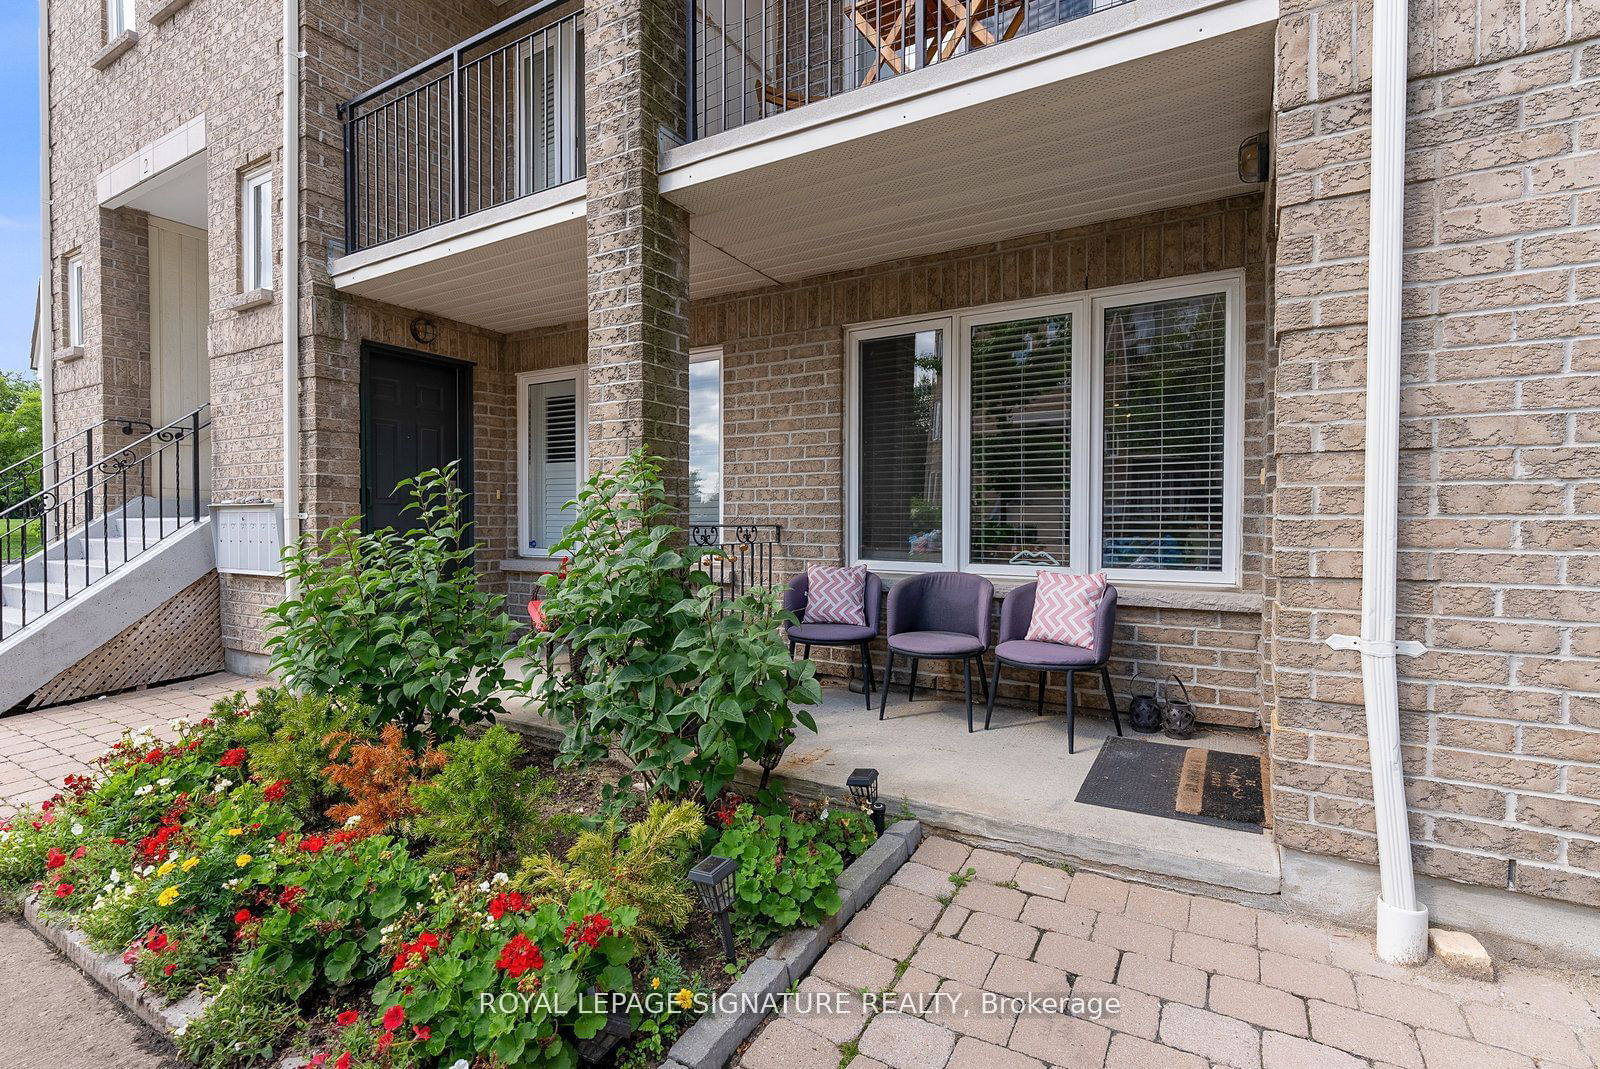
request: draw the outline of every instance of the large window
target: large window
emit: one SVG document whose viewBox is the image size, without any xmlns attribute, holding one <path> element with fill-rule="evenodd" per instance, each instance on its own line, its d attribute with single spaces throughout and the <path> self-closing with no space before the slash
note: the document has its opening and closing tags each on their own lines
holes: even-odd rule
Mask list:
<svg viewBox="0 0 1600 1069">
<path fill-rule="evenodd" d="M 1222 584 L 1237 581 L 1242 281 L 1230 275 L 1125 288 L 853 330 L 849 340 L 848 552 L 851 559 L 901 570 L 960 568 L 1002 576 L 1027 576 L 1044 566 L 1106 571 L 1115 578 Z"/>
<path fill-rule="evenodd" d="M 247 293 L 258 290 L 271 289 L 273 285 L 272 196 L 271 168 L 265 167 L 244 174 L 241 181 L 242 277 L 242 291 Z"/>
<path fill-rule="evenodd" d="M 692 353 L 689 374 L 689 518 L 691 525 L 718 525 L 722 519 L 722 407 L 721 354 L 718 349 Z"/>
<path fill-rule="evenodd" d="M 572 504 L 584 475 L 587 462 L 584 435 L 584 375 L 580 369 L 566 369 L 554 372 L 525 373 L 518 376 L 519 406 L 520 513 L 519 518 L 520 553 L 524 556 L 549 557 L 573 520 Z"/>
</svg>

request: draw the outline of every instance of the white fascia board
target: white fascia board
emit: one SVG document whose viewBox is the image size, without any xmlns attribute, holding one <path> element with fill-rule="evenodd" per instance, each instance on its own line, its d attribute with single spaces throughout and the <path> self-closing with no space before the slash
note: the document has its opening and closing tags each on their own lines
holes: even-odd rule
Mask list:
<svg viewBox="0 0 1600 1069">
<path fill-rule="evenodd" d="M 665 194 L 1027 91 L 1278 20 L 1279 0 L 1216 0 L 1206 3 L 1167 3 L 1156 17 L 1149 17 L 1153 0 L 1139 0 L 1087 18 L 1105 18 L 1110 24 L 1091 37 L 1070 33 L 1072 23 L 1023 37 L 902 77 L 855 90 L 666 151 L 661 162 L 660 189 Z M 1144 21 L 1128 26 L 1130 18 Z"/>
<path fill-rule="evenodd" d="M 97 201 L 102 207 L 115 208 L 127 203 L 148 185 L 157 185 L 171 177 L 172 170 L 207 150 L 207 135 L 204 113 L 196 116 L 100 173 L 96 178 Z"/>
</svg>

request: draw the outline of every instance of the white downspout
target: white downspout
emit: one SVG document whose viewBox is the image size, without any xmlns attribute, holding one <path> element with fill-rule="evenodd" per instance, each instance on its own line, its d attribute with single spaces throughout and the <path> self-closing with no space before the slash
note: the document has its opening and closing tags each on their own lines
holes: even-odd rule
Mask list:
<svg viewBox="0 0 1600 1069">
<path fill-rule="evenodd" d="M 1380 895 L 1376 905 L 1376 949 L 1381 959 L 1394 964 L 1421 963 L 1428 955 L 1428 911 L 1417 904 L 1399 737 L 1396 654 L 1421 654 L 1420 643 L 1396 643 L 1396 605 L 1399 424 L 1405 132 L 1407 112 L 1407 5 L 1397 0 L 1382 0 L 1374 6 L 1371 198 L 1370 211 L 1361 639 L 1337 635 L 1329 645 L 1360 650 L 1379 857 Z"/>
<path fill-rule="evenodd" d="M 38 355 L 42 422 L 41 446 L 47 452 L 55 442 L 54 357 L 55 350 L 53 269 L 54 265 L 51 196 L 49 33 L 48 0 L 40 0 L 39 11 L 40 197 L 41 275 L 38 312 L 42 347 Z"/>
<path fill-rule="evenodd" d="M 300 217 L 300 61 L 302 57 L 299 44 L 300 0 L 283 0 L 283 123 L 282 272 L 283 286 L 282 301 L 283 511 L 284 541 L 286 546 L 296 543 L 300 533 L 299 362 Z M 292 579 L 285 579 L 285 595 L 292 598 L 297 592 Z"/>
</svg>

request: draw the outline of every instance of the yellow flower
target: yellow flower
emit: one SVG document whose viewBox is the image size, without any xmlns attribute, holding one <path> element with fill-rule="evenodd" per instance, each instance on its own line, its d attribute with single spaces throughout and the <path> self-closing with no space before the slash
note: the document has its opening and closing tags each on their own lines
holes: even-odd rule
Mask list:
<svg viewBox="0 0 1600 1069">
<path fill-rule="evenodd" d="M 161 865 L 156 872 L 156 876 L 161 877 L 167 875 L 175 869 L 177 863 L 169 860 Z"/>
<path fill-rule="evenodd" d="M 179 897 L 180 891 L 177 886 L 170 886 L 161 891 L 157 898 L 157 904 L 163 907 L 169 906 Z"/>
<path fill-rule="evenodd" d="M 652 977 L 650 983 L 652 990 L 656 990 L 660 988 L 661 984 L 661 981 L 659 977 Z"/>
<path fill-rule="evenodd" d="M 253 859 L 251 854 L 241 854 L 234 860 L 237 867 L 242 868 L 250 864 Z"/>
<path fill-rule="evenodd" d="M 693 1004 L 693 993 L 688 987 L 683 987 L 678 990 L 673 999 L 680 1008 L 686 1010 L 690 1009 Z"/>
<path fill-rule="evenodd" d="M 243 828 L 239 827 L 235 827 L 227 830 L 226 834 L 232 837 L 236 837 L 243 834 Z"/>
<path fill-rule="evenodd" d="M 200 864 L 198 857 L 190 857 L 183 862 L 181 867 L 184 872 L 190 872 Z"/>
</svg>

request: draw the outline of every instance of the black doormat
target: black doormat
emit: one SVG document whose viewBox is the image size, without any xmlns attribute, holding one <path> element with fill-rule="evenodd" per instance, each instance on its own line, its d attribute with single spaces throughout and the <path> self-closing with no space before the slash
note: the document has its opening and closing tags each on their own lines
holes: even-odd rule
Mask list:
<svg viewBox="0 0 1600 1069">
<path fill-rule="evenodd" d="M 1075 799 L 1081 803 L 1241 830 L 1262 832 L 1266 817 L 1259 756 L 1172 745 L 1122 737 L 1106 738 Z"/>
</svg>

